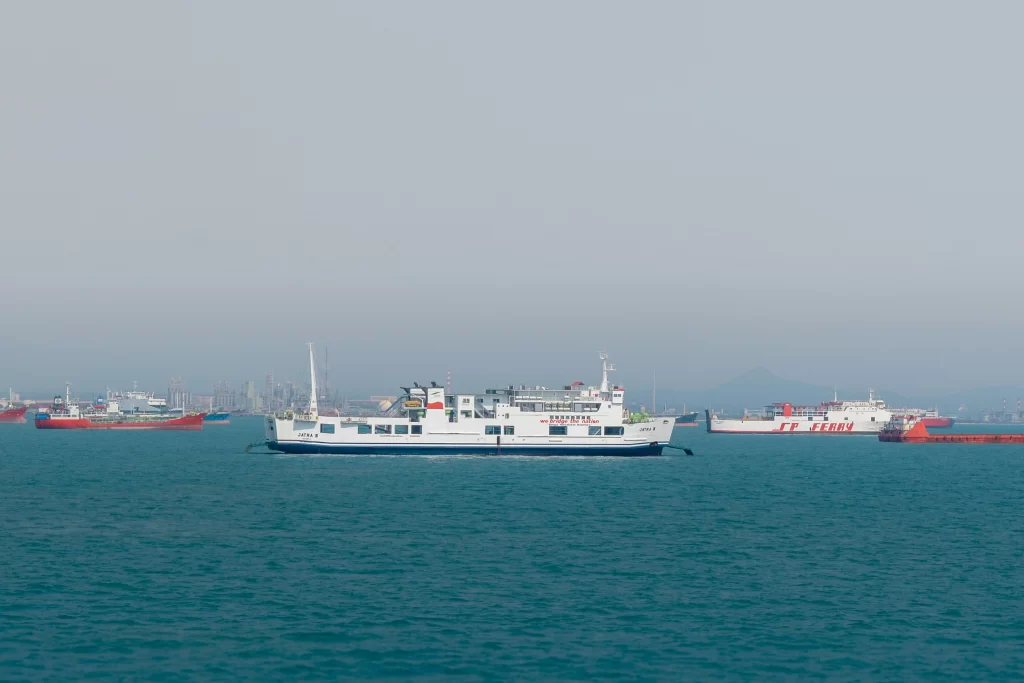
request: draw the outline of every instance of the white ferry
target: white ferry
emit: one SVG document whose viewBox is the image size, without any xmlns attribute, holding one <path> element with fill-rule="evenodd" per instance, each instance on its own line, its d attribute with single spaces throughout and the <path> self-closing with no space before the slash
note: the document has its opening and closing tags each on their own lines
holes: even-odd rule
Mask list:
<svg viewBox="0 0 1024 683">
<path fill-rule="evenodd" d="M 707 429 L 709 433 L 781 434 L 804 433 L 829 434 L 877 434 L 892 417 L 892 413 L 885 406 L 883 401 L 875 399 L 873 392 L 869 392 L 869 399 L 865 401 L 841 401 L 837 398 L 814 406 L 795 406 L 789 403 L 774 403 L 766 406 L 763 412 L 751 414 L 746 412 L 741 419 L 722 419 L 706 409 Z"/>
<path fill-rule="evenodd" d="M 300 454 L 371 454 L 582 455 L 639 456 L 660 455 L 672 436 L 674 418 L 630 414 L 624 404 L 624 389 L 609 383 L 607 373 L 615 368 L 607 362 L 607 354 L 601 354 L 602 374 L 601 385 L 584 387 L 580 381 L 561 389 L 514 387 L 488 390 L 483 394 L 446 394 L 444 387 L 415 385 L 384 415 L 377 417 L 330 417 L 318 415 L 313 349 L 310 344 L 311 390 L 309 413 L 268 416 L 265 425 L 266 446 L 275 451 Z"/>
<path fill-rule="evenodd" d="M 133 382 L 133 389 L 129 391 L 115 391 L 107 390 L 106 403 L 116 402 L 120 406 L 120 410 L 125 413 L 168 413 L 166 398 L 157 397 L 154 393 L 139 391 L 137 387 L 137 382 Z"/>
</svg>

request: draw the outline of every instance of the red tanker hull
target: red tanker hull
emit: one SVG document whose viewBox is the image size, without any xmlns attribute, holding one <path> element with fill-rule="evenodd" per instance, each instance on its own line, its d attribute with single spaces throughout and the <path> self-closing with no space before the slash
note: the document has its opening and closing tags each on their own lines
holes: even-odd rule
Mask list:
<svg viewBox="0 0 1024 683">
<path fill-rule="evenodd" d="M 24 424 L 27 422 L 25 415 L 28 409 L 27 407 L 25 407 L 8 409 L 0 412 L 0 424 Z"/>
<path fill-rule="evenodd" d="M 71 418 L 58 415 L 37 416 L 35 423 L 36 429 L 67 429 L 136 430 L 183 431 L 201 431 L 205 414 L 199 414 L 165 420 L 151 420 L 143 421 L 135 420 L 111 421 L 101 420 L 93 421 L 85 417 Z"/>
</svg>

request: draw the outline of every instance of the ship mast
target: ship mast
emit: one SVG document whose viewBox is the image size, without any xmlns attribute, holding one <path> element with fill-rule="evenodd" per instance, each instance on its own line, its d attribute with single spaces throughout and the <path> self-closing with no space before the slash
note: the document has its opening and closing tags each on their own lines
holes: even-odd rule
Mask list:
<svg viewBox="0 0 1024 683">
<path fill-rule="evenodd" d="M 609 392 L 608 372 L 616 370 L 615 369 L 614 365 L 607 362 L 608 356 L 607 352 L 599 352 L 599 356 L 602 361 L 602 379 L 600 387 L 600 391 L 603 395 Z"/>
<path fill-rule="evenodd" d="M 657 415 L 656 390 L 656 372 L 652 372 L 652 404 L 651 415 Z"/>
<path fill-rule="evenodd" d="M 329 349 L 330 348 L 325 346 L 325 366 L 323 379 L 322 396 L 323 399 L 328 406 L 333 405 L 331 400 L 330 383 Z"/>
<path fill-rule="evenodd" d="M 311 383 L 311 390 L 309 408 L 309 414 L 314 420 L 318 418 L 317 391 L 314 351 L 312 341 L 309 344 Z"/>
</svg>

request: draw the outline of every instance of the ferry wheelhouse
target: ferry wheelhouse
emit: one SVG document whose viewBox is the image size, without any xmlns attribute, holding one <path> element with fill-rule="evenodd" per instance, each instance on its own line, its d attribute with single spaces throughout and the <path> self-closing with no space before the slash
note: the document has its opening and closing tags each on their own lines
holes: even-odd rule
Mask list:
<svg viewBox="0 0 1024 683">
<path fill-rule="evenodd" d="M 447 396 L 444 387 L 414 385 L 384 414 L 374 417 L 330 417 L 318 415 L 313 351 L 310 345 L 311 385 L 309 412 L 266 417 L 265 436 L 269 449 L 286 453 L 386 454 L 569 455 L 599 455 L 622 456 L 660 455 L 672 436 L 674 418 L 631 414 L 625 407 L 623 388 L 609 383 L 608 372 L 614 370 L 602 353 L 602 380 L 599 386 L 584 386 L 580 381 L 560 388 L 514 386 L 488 390 L 482 394 L 456 393 Z"/>
</svg>

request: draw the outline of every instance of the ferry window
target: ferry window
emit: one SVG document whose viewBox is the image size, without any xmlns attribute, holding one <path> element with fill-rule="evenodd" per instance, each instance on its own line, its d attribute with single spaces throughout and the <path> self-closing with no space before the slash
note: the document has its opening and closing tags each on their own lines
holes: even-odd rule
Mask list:
<svg viewBox="0 0 1024 683">
<path fill-rule="evenodd" d="M 411 426 L 412 432 L 412 434 L 417 435 L 423 434 L 422 433 L 422 425 L 413 425 Z"/>
<path fill-rule="evenodd" d="M 485 435 L 501 435 L 501 427 L 498 425 L 486 425 L 485 428 Z"/>
<path fill-rule="evenodd" d="M 374 426 L 374 434 L 391 434 L 391 425 L 378 424 Z"/>
<path fill-rule="evenodd" d="M 470 398 L 465 397 L 463 398 L 462 399 L 462 403 L 465 404 L 469 404 L 470 402 Z"/>
<path fill-rule="evenodd" d="M 335 431 L 335 425 L 333 424 L 322 423 L 320 426 L 320 433 L 326 433 L 333 434 Z"/>
<path fill-rule="evenodd" d="M 876 420 L 876 419 L 873 415 L 871 418 L 872 423 L 873 422 L 877 421 Z"/>
<path fill-rule="evenodd" d="M 847 421 L 849 420 L 849 417 L 844 417 L 844 420 Z"/>
<path fill-rule="evenodd" d="M 600 436 L 602 432 L 602 428 L 599 426 L 589 426 L 588 432 L 590 436 Z"/>
<path fill-rule="evenodd" d="M 472 411 L 461 411 L 460 413 L 460 417 L 467 418 L 471 418 L 472 416 Z"/>
<path fill-rule="evenodd" d="M 408 434 L 409 429 L 409 425 L 395 425 L 394 429 L 395 435 L 403 435 Z"/>
<path fill-rule="evenodd" d="M 610 426 L 604 428 L 604 434 L 607 436 L 612 436 L 623 435 L 625 429 L 621 426 Z"/>
<path fill-rule="evenodd" d="M 807 419 L 809 421 L 813 421 L 813 416 L 808 416 Z"/>
<path fill-rule="evenodd" d="M 504 429 L 504 434 L 507 435 L 514 435 L 514 426 L 505 426 Z"/>
<path fill-rule="evenodd" d="M 370 434 L 372 430 L 370 425 L 364 424 L 359 424 L 357 427 L 357 434 Z"/>
<path fill-rule="evenodd" d="M 565 436 L 567 433 L 567 426 L 558 426 L 550 425 L 549 428 L 549 436 Z"/>
</svg>

